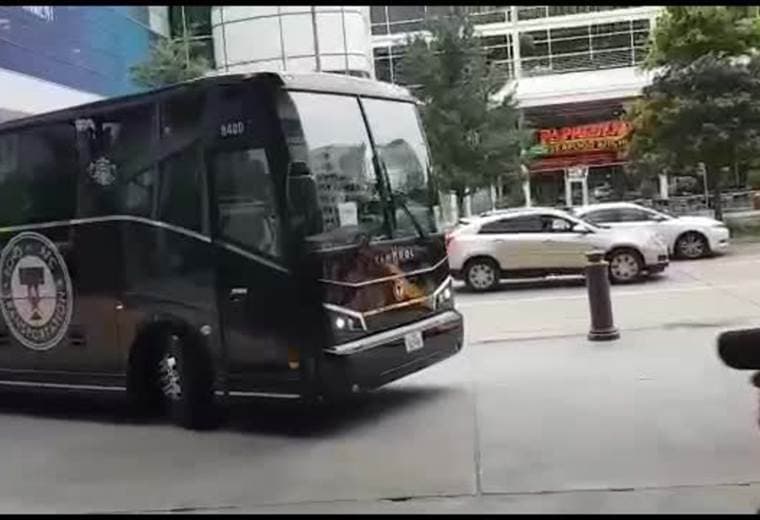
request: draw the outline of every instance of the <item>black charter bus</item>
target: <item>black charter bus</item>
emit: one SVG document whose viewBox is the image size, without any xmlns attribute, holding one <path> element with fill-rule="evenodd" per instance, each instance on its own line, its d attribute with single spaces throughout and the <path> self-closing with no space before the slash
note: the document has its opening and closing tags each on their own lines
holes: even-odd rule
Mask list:
<svg viewBox="0 0 760 520">
<path fill-rule="evenodd" d="M 178 424 L 194 428 L 206 423 L 216 405 L 229 397 L 264 396 L 319 402 L 379 387 L 459 352 L 463 341 L 462 316 L 455 310 L 444 240 L 436 225 L 436 190 L 432 185 L 428 152 L 415 101 L 406 90 L 380 82 L 329 74 L 284 75 L 261 73 L 203 78 L 136 95 L 112 99 L 0 124 L 0 386 L 125 392 L 140 410 L 164 410 Z"/>
</svg>

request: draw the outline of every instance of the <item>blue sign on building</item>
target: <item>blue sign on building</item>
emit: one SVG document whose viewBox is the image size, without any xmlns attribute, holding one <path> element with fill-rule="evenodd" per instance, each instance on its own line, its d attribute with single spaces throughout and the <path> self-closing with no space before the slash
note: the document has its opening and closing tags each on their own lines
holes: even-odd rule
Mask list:
<svg viewBox="0 0 760 520">
<path fill-rule="evenodd" d="M 149 28 L 148 6 L 54 6 L 0 6 L 0 67 L 105 97 L 131 93 L 139 89 L 130 80 L 129 68 L 148 57 L 151 44 L 158 36 Z"/>
</svg>

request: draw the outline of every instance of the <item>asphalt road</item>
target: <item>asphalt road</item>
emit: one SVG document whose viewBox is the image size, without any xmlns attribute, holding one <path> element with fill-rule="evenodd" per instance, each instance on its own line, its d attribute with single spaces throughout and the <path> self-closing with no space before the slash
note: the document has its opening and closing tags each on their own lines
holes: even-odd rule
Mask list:
<svg viewBox="0 0 760 520">
<path fill-rule="evenodd" d="M 756 427 L 757 395 L 748 383 L 748 374 L 723 368 L 715 353 L 715 337 L 722 329 L 760 323 L 760 247 L 747 245 L 722 258 L 674 263 L 664 275 L 646 283 L 613 288 L 614 314 L 623 337 L 614 343 L 587 342 L 588 308 L 582 280 L 505 284 L 500 291 L 483 295 L 458 293 L 458 303 L 466 318 L 468 345 L 459 356 L 384 388 L 352 406 L 329 412 L 319 421 L 300 420 L 298 408 L 262 403 L 234 406 L 221 429 L 211 432 L 188 432 L 163 423 L 132 423 L 117 400 L 0 393 L 0 512 L 142 512 L 146 511 L 247 512 L 586 512 L 721 512 L 754 512 L 760 505 L 760 430 Z"/>
</svg>

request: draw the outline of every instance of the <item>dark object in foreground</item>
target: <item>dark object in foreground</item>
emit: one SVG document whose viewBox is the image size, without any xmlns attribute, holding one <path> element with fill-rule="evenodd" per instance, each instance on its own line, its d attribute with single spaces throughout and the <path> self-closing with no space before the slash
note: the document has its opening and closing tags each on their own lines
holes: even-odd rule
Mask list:
<svg viewBox="0 0 760 520">
<path fill-rule="evenodd" d="M 587 338 L 592 341 L 602 341 L 619 339 L 620 335 L 618 330 L 614 325 L 611 306 L 609 281 L 608 276 L 608 264 L 604 258 L 604 252 L 596 251 L 587 253 L 586 282 L 588 290 L 591 319 L 591 329 Z"/>
<path fill-rule="evenodd" d="M 721 334 L 718 338 L 718 352 L 721 359 L 727 366 L 736 369 L 745 370 L 756 369 L 760 370 L 760 328 L 754 328 L 752 329 L 745 329 L 728 331 Z"/>
<path fill-rule="evenodd" d="M 729 331 L 720 334 L 718 338 L 718 354 L 722 361 L 729 367 L 739 370 L 760 370 L 760 328 L 754 328 L 752 329 L 744 329 Z M 760 389 L 760 372 L 755 372 L 750 380 L 753 386 Z M 760 428 L 760 409 L 759 407 L 758 420 L 758 425 Z"/>
</svg>

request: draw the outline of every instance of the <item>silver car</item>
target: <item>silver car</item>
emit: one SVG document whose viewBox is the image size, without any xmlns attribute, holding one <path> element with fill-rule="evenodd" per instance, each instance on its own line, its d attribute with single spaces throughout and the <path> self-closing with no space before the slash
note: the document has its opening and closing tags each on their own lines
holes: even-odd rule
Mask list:
<svg viewBox="0 0 760 520">
<path fill-rule="evenodd" d="M 540 277 L 555 274 L 581 274 L 586 264 L 586 253 L 593 250 L 603 250 L 609 263 L 609 274 L 611 281 L 619 283 L 633 282 L 648 274 L 662 272 L 669 264 L 667 247 L 656 234 L 647 231 L 603 229 L 581 220 L 564 211 L 546 208 L 526 208 L 467 219 L 447 237 L 447 246 L 453 277 L 464 280 L 471 289 L 481 291 L 495 288 L 502 278 Z"/>
</svg>

